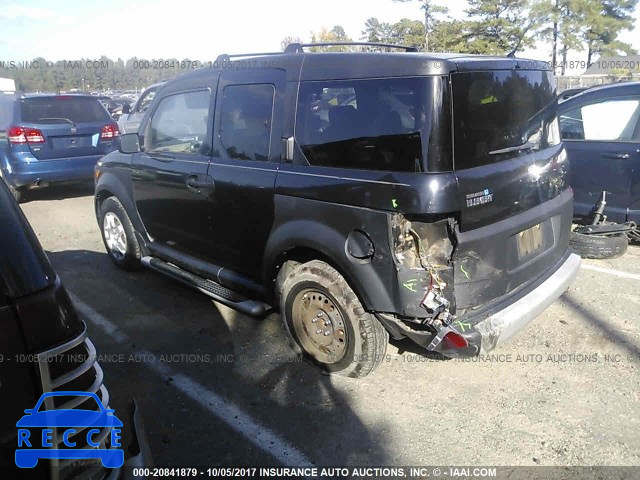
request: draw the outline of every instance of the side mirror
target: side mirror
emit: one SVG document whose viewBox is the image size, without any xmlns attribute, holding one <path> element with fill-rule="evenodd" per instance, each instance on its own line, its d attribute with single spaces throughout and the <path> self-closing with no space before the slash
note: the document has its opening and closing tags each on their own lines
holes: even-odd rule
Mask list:
<svg viewBox="0 0 640 480">
<path fill-rule="evenodd" d="M 125 103 L 123 103 L 122 108 L 122 114 L 127 114 L 131 113 L 131 108 L 129 104 Z"/>
<path fill-rule="evenodd" d="M 119 151 L 124 154 L 132 154 L 137 153 L 141 151 L 140 146 L 140 141 L 139 137 L 137 133 L 131 133 L 127 134 L 120 135 Z"/>
</svg>

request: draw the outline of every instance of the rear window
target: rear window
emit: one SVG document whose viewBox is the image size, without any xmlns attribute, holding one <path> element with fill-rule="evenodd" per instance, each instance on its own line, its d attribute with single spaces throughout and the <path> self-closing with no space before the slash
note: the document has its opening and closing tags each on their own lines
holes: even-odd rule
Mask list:
<svg viewBox="0 0 640 480">
<path fill-rule="evenodd" d="M 312 165 L 353 169 L 406 172 L 443 171 L 451 169 L 451 150 L 449 92 L 446 77 L 410 77 L 402 78 L 303 82 L 300 87 L 295 136 L 307 162 Z"/>
<path fill-rule="evenodd" d="M 80 123 L 104 122 L 110 120 L 110 116 L 98 99 L 87 97 L 51 96 L 53 97 L 42 97 L 26 98 L 22 100 L 21 112 L 22 121 L 26 123 L 59 123 L 71 121 L 75 124 Z"/>
<path fill-rule="evenodd" d="M 464 169 L 493 163 L 558 144 L 560 140 L 557 119 L 557 104 L 555 82 L 551 72 L 543 71 L 485 71 L 479 72 L 460 73 L 452 75 L 455 169 Z"/>
</svg>

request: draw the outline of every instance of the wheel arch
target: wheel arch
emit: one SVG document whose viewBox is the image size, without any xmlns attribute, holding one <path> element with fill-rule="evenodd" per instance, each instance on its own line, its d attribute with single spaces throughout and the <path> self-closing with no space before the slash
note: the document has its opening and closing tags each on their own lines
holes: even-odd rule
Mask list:
<svg viewBox="0 0 640 480">
<path fill-rule="evenodd" d="M 99 219 L 99 208 L 103 201 L 112 196 L 117 198 L 123 206 L 129 217 L 139 238 L 146 242 L 148 241 L 148 236 L 141 220 L 138 214 L 135 203 L 129 189 L 123 184 L 118 177 L 106 169 L 100 177 L 95 189 L 94 198 L 94 207 L 96 219 Z"/>
<path fill-rule="evenodd" d="M 305 263 L 311 260 L 321 260 L 335 269 L 350 286 L 367 312 L 372 311 L 383 305 L 394 305 L 390 290 L 386 286 L 383 278 L 371 264 L 358 263 L 349 259 L 345 248 L 347 237 L 329 226 L 318 221 L 305 219 L 306 220 L 293 220 L 274 229 L 266 245 L 263 266 L 263 280 L 267 299 L 271 300 L 273 305 L 278 305 L 279 292 L 277 292 L 276 281 L 281 269 L 289 262 Z"/>
</svg>

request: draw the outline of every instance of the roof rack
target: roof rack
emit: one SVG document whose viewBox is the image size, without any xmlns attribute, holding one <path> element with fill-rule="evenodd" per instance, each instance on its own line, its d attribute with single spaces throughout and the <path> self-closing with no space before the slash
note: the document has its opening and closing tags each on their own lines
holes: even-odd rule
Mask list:
<svg viewBox="0 0 640 480">
<path fill-rule="evenodd" d="M 232 58 L 251 57 L 257 56 L 278 55 L 282 55 L 283 52 L 266 52 L 262 53 L 238 54 L 222 54 L 217 57 L 216 62 L 229 62 Z"/>
<path fill-rule="evenodd" d="M 309 47 L 351 46 L 358 46 L 401 49 L 407 52 L 418 52 L 418 47 L 383 43 L 355 42 L 316 42 L 314 43 L 291 43 L 285 48 L 283 52 L 246 53 L 244 54 L 222 54 L 217 57 L 216 62 L 229 62 L 233 58 L 241 58 L 261 56 L 266 56 L 281 55 L 284 53 L 305 53 L 303 49 Z"/>
<path fill-rule="evenodd" d="M 291 43 L 285 48 L 284 53 L 304 53 L 303 48 L 308 47 L 340 46 L 359 46 L 378 47 L 387 48 L 402 49 L 408 52 L 416 52 L 418 51 L 417 47 L 413 46 L 398 45 L 394 44 L 361 42 L 318 42 L 314 43 Z"/>
</svg>

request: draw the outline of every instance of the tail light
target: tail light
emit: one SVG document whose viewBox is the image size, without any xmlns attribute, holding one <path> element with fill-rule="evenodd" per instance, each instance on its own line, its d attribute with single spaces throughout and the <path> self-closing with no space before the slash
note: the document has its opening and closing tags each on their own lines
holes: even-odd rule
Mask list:
<svg viewBox="0 0 640 480">
<path fill-rule="evenodd" d="M 443 350 L 452 350 L 464 348 L 468 347 L 468 342 L 464 337 L 457 333 L 453 332 L 450 332 L 445 335 L 442 342 L 444 347 Z"/>
<path fill-rule="evenodd" d="M 100 138 L 102 140 L 110 140 L 115 138 L 119 136 L 120 133 L 117 124 L 113 123 L 112 124 L 108 124 L 103 127 L 102 128 Z"/>
<path fill-rule="evenodd" d="M 8 131 L 7 136 L 10 143 L 15 145 L 26 144 L 40 144 L 45 142 L 42 132 L 38 129 L 16 126 L 11 126 Z"/>
</svg>

